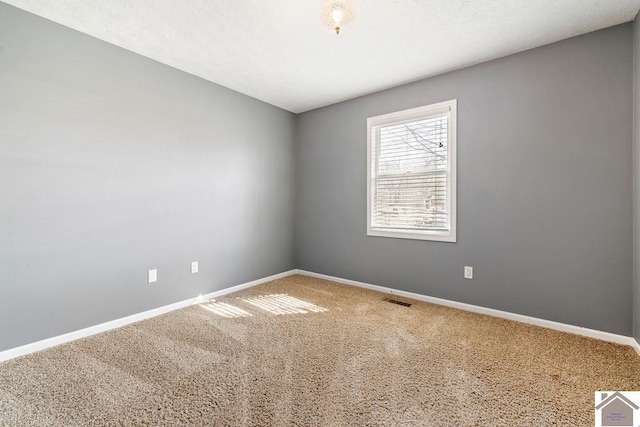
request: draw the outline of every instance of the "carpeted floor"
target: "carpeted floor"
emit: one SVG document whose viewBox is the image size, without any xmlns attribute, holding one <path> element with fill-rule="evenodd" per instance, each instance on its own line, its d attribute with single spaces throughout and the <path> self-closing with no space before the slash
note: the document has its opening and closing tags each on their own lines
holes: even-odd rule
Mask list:
<svg viewBox="0 0 640 427">
<path fill-rule="evenodd" d="M 640 390 L 640 356 L 628 347 L 420 302 L 406 307 L 382 301 L 388 295 L 303 276 L 292 276 L 122 328 L 0 364 L 0 425 L 19 426 L 161 425 L 226 426 L 315 425 L 334 426 L 593 426 L 595 390 Z"/>
</svg>

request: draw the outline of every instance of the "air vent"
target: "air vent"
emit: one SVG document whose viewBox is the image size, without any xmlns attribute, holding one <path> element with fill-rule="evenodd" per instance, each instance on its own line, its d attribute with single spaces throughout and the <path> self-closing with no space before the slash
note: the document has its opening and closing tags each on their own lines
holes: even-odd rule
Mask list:
<svg viewBox="0 0 640 427">
<path fill-rule="evenodd" d="M 413 304 L 406 302 L 397 300 L 389 298 L 383 298 L 383 301 L 399 305 L 407 307 L 409 307 Z"/>
</svg>

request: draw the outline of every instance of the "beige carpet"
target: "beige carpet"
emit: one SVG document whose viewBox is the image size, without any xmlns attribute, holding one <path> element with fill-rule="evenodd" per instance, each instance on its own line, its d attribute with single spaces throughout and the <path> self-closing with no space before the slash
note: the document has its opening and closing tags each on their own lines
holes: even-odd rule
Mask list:
<svg viewBox="0 0 640 427">
<path fill-rule="evenodd" d="M 306 425 L 351 426 L 593 426 L 594 390 L 640 390 L 640 358 L 631 348 L 416 301 L 410 308 L 382 301 L 383 294 L 302 276 L 292 276 L 129 326 L 0 364 L 0 425 L 19 426 L 157 425 L 232 426 Z"/>
</svg>

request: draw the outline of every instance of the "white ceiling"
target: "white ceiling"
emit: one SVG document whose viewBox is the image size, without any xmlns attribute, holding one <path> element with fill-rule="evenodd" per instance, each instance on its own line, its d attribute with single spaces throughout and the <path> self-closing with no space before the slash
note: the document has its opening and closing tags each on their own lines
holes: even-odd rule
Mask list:
<svg viewBox="0 0 640 427">
<path fill-rule="evenodd" d="M 588 32 L 633 20 L 640 7 L 640 0 L 354 0 L 357 19 L 338 36 L 320 26 L 319 11 L 322 0 L 2 0 L 7 3 L 116 45 L 295 113 L 301 112 L 510 54 Z"/>
</svg>

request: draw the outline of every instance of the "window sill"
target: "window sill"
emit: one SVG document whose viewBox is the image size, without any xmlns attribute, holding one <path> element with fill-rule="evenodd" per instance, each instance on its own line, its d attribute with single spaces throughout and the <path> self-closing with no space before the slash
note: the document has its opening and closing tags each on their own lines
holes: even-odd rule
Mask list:
<svg viewBox="0 0 640 427">
<path fill-rule="evenodd" d="M 423 240 L 456 243 L 456 233 L 451 231 L 441 232 L 436 232 L 426 231 L 422 232 L 416 231 L 403 231 L 379 229 L 370 229 L 366 232 L 368 236 L 393 238 L 417 240 Z"/>
</svg>

